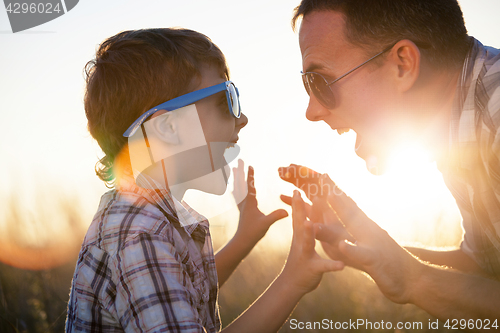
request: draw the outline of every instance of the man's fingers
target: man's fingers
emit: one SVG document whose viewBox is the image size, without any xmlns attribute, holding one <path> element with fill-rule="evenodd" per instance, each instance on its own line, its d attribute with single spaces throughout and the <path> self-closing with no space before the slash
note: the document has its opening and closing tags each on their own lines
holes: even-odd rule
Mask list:
<svg viewBox="0 0 500 333">
<path fill-rule="evenodd" d="M 340 252 L 346 257 L 354 262 L 359 264 L 363 266 L 369 265 L 373 263 L 373 252 L 367 248 L 362 246 L 357 245 L 345 240 L 339 242 L 338 248 Z"/>
<path fill-rule="evenodd" d="M 313 204 L 312 206 L 311 221 L 316 222 L 321 222 L 331 224 L 341 224 L 335 212 L 330 206 L 327 201 L 325 197 L 318 197 L 313 198 L 312 202 Z"/>
<path fill-rule="evenodd" d="M 342 192 L 335 194 L 332 193 L 328 195 L 328 202 L 342 222 L 353 236 L 359 239 L 371 232 L 370 230 L 375 223 L 369 219 L 353 200 Z"/>
<path fill-rule="evenodd" d="M 323 210 L 328 206 L 323 203 L 327 203 L 325 201 L 318 197 L 314 197 L 312 201 L 312 208 L 311 215 L 309 216 L 311 221 L 315 223 L 324 223 L 323 218 L 324 214 Z"/>
<path fill-rule="evenodd" d="M 336 244 L 341 239 L 346 239 L 342 237 L 343 232 L 344 234 L 342 226 L 328 225 L 321 224 L 319 223 L 315 223 L 314 226 L 315 238 L 321 241 L 326 242 L 332 244 Z"/>
<path fill-rule="evenodd" d="M 291 206 L 292 204 L 292 197 L 284 195 L 280 195 L 280 199 L 286 204 Z"/>
<path fill-rule="evenodd" d="M 313 170 L 303 166 L 292 164 L 287 167 L 283 167 L 279 168 L 279 174 L 282 179 L 293 184 L 300 189 L 304 191 L 309 198 L 311 198 L 316 195 L 319 195 L 319 179 L 321 174 Z"/>
</svg>

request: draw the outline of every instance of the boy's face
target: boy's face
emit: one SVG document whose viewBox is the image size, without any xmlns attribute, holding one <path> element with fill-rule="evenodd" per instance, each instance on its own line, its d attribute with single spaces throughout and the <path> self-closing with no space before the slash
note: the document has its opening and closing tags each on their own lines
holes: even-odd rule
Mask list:
<svg viewBox="0 0 500 333">
<path fill-rule="evenodd" d="M 248 120 L 243 113 L 238 119 L 231 115 L 229 109 L 225 91 L 218 93 L 205 98 L 193 104 L 168 112 L 158 112 L 149 120 L 143 123 L 143 131 L 138 131 L 129 139 L 129 149 L 135 177 L 144 171 L 145 175 L 152 177 L 158 184 L 169 188 L 180 201 L 186 189 L 194 189 L 213 194 L 223 194 L 226 190 L 229 171 L 224 154 L 227 148 L 236 145 L 239 131 L 247 124 Z M 216 85 L 226 81 L 216 68 L 205 66 L 200 69 L 200 78 L 193 81 L 190 90 L 195 91 Z M 144 130 L 147 135 L 147 142 L 142 134 Z M 143 184 L 146 188 L 151 185 Z"/>
<path fill-rule="evenodd" d="M 240 118 L 233 117 L 230 113 L 225 92 L 221 92 L 203 99 L 196 103 L 196 106 L 205 137 L 207 143 L 224 142 L 228 142 L 228 147 L 234 145 L 238 140 L 238 132 L 248 123 L 248 118 L 242 113 Z M 212 86 L 226 81 L 215 67 L 203 66 L 200 72 L 201 76 L 201 80 L 198 86 L 192 90 L 197 90 Z"/>
</svg>

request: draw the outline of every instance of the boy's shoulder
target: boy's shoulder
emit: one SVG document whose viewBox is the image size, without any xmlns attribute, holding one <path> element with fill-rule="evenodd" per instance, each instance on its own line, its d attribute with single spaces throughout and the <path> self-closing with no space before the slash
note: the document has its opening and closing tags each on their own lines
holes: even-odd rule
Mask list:
<svg viewBox="0 0 500 333">
<path fill-rule="evenodd" d="M 118 251 L 118 246 L 122 247 L 128 242 L 141 234 L 146 234 L 157 235 L 163 238 L 167 241 L 173 237 L 172 232 L 178 222 L 177 216 L 167 204 L 161 207 L 155 202 L 148 198 L 141 192 L 114 190 L 110 190 L 102 196 L 96 213 L 84 239 L 83 247 L 93 245 L 98 247 L 112 255 Z"/>
</svg>

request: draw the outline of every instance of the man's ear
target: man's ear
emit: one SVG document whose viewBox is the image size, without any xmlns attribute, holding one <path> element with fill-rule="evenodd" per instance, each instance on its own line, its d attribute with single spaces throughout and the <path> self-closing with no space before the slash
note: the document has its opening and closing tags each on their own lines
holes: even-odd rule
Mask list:
<svg viewBox="0 0 500 333">
<path fill-rule="evenodd" d="M 398 91 L 405 92 L 412 88 L 417 80 L 420 74 L 421 55 L 418 47 L 411 41 L 407 39 L 404 39 L 395 44 L 391 51 L 389 56 L 395 67 L 395 78 Z"/>
<path fill-rule="evenodd" d="M 172 112 L 159 111 L 150 121 L 152 125 L 148 126 L 150 131 L 152 130 L 156 138 L 168 144 L 173 145 L 178 145 L 180 142 L 178 120 L 177 114 Z"/>
</svg>

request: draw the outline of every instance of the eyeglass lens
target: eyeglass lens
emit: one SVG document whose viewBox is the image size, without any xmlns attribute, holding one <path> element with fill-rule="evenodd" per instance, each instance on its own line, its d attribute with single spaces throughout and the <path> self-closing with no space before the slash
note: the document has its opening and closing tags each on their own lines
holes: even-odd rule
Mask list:
<svg viewBox="0 0 500 333">
<path fill-rule="evenodd" d="M 228 88 L 229 90 L 229 92 L 231 107 L 233 115 L 237 118 L 239 118 L 241 113 L 238 96 L 235 88 L 233 84 L 230 84 Z"/>
<path fill-rule="evenodd" d="M 311 73 L 306 73 L 302 76 L 304 85 L 307 92 L 310 96 L 311 91 L 321 104 L 325 107 L 330 109 L 334 107 L 335 102 L 333 94 L 324 78 L 316 73 L 309 72 Z"/>
</svg>

